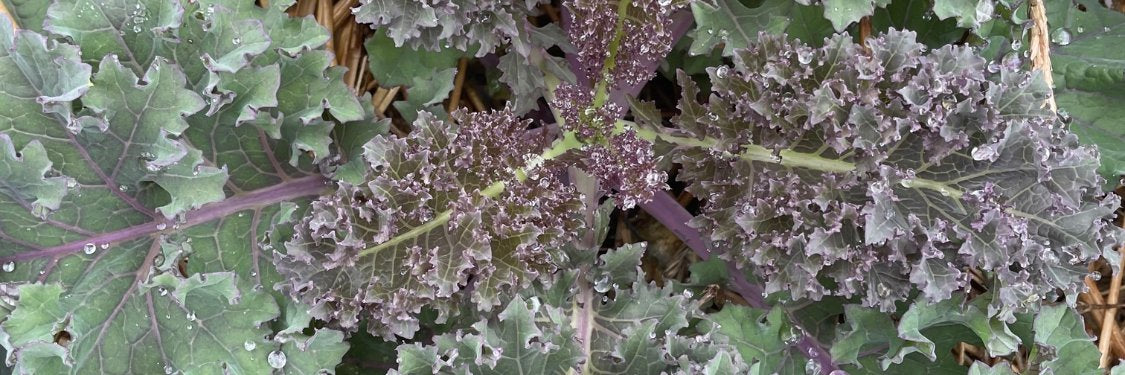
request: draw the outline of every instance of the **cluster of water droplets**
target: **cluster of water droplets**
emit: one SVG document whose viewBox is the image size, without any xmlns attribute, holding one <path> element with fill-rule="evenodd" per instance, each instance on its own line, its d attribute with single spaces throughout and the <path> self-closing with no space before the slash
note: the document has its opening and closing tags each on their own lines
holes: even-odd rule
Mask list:
<svg viewBox="0 0 1125 375">
<path fill-rule="evenodd" d="M 137 3 L 124 24 L 127 28 L 131 23 L 131 30 L 135 33 L 140 33 L 144 27 L 144 24 L 148 22 L 148 12 L 146 8 L 143 4 Z"/>
</svg>

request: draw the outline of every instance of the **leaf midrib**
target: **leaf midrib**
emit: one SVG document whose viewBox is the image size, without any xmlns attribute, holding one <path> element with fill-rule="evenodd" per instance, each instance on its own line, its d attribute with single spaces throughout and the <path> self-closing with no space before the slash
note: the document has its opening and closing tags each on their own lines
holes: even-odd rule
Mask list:
<svg viewBox="0 0 1125 375">
<path fill-rule="evenodd" d="M 176 220 L 163 218 L 111 232 L 107 232 L 36 251 L 30 251 L 4 257 L 0 257 L 0 263 L 13 261 L 22 262 L 34 259 L 61 257 L 81 251 L 87 243 L 102 244 L 115 244 L 166 231 L 181 230 L 195 226 L 248 209 L 266 206 L 310 195 L 318 195 L 328 187 L 328 180 L 321 176 L 314 175 L 237 195 L 221 201 L 209 204 L 184 214 L 184 221 L 177 224 Z M 160 225 L 164 225 L 164 230 L 157 229 Z"/>
</svg>

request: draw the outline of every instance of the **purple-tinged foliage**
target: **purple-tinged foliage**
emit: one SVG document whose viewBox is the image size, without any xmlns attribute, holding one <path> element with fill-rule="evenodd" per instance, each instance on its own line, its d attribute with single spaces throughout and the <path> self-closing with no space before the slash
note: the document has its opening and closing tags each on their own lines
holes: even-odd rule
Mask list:
<svg viewBox="0 0 1125 375">
<path fill-rule="evenodd" d="M 788 291 L 791 297 L 818 299 L 826 295 L 859 296 L 866 305 L 890 311 L 916 287 L 929 300 L 943 300 L 967 284 L 966 268 L 977 268 L 994 274 L 996 297 L 988 314 L 1010 321 L 1014 312 L 1034 310 L 1041 300 L 1075 295 L 1087 270 L 1084 263 L 1100 256 L 1103 248 L 1112 245 L 1115 232 L 1105 219 L 1116 205 L 1115 198 L 1102 199 L 1095 150 L 1079 145 L 1074 136 L 1056 126 L 1053 116 L 1041 106 L 1048 91 L 1040 78 L 1009 70 L 989 74 L 971 48 L 947 46 L 927 53 L 912 32 L 894 31 L 869 41 L 870 54 L 844 35 L 827 39 L 824 47 L 815 49 L 777 37 L 763 36 L 752 48 L 736 52 L 734 69 L 723 66 L 709 70 L 714 91 L 706 104 L 696 103 L 697 86 L 682 73 L 679 81 L 685 89 L 673 130 L 651 120 L 642 121 L 643 133 L 675 145 L 674 159 L 685 167 L 678 178 L 690 183 L 689 191 L 707 202 L 703 214 L 692 221 L 738 264 L 755 267 L 766 281 L 766 292 Z M 646 105 L 635 105 L 640 119 L 660 118 L 643 112 Z"/>
<path fill-rule="evenodd" d="M 651 62 L 663 58 L 672 48 L 673 34 L 670 28 L 673 13 L 682 7 L 682 3 L 666 0 L 568 0 L 563 3 L 570 11 L 570 27 L 568 31 L 571 42 L 578 48 L 578 61 L 590 81 L 604 80 L 614 87 L 620 87 L 641 84 L 649 80 L 654 73 L 650 66 Z"/>
<path fill-rule="evenodd" d="M 370 24 L 374 28 L 385 28 L 389 36 L 400 46 L 406 44 L 415 49 L 437 50 L 452 47 L 462 50 L 470 50 L 476 45 L 481 46 L 477 53 L 481 56 L 493 51 L 496 47 L 510 43 L 514 40 L 529 40 L 535 37 L 525 29 L 527 16 L 539 14 L 537 7 L 543 0 L 434 0 L 400 1 L 365 0 L 358 7 L 353 9 L 357 22 Z"/>
<path fill-rule="evenodd" d="M 564 84 L 557 89 L 553 104 L 563 121 L 564 129 L 574 132 L 579 139 L 587 142 L 577 158 L 576 164 L 585 171 L 598 179 L 604 188 L 613 190 L 623 207 L 631 208 L 636 204 L 650 200 L 654 192 L 662 190 L 666 187 L 666 174 L 657 168 L 657 161 L 650 142 L 639 138 L 632 131 L 615 132 L 615 124 L 624 113 L 624 109 L 611 102 L 597 108 L 593 104 L 593 93 L 576 85 Z"/>
<path fill-rule="evenodd" d="M 361 185 L 339 184 L 336 192 L 315 202 L 309 215 L 298 225 L 296 238 L 286 244 L 287 253 L 276 258 L 279 270 L 292 281 L 282 289 L 313 307 L 313 316 L 353 330 L 361 319 L 372 319 L 371 332 L 378 335 L 411 337 L 418 328 L 416 315 L 423 306 L 445 311 L 454 303 L 470 301 L 484 311 L 500 303 L 499 294 L 519 291 L 538 277 L 554 273 L 560 255 L 553 251 L 579 224 L 571 213 L 580 207 L 577 193 L 559 178 L 560 165 L 550 161 L 521 179 L 511 166 L 525 165 L 538 153 L 535 145 L 522 137 L 529 122 L 520 120 L 509 110 L 482 113 L 454 113 L 457 124 L 449 124 L 424 112 L 415 123 L 415 130 L 407 137 L 379 136 L 365 146 L 364 159 L 367 164 L 367 183 Z M 506 184 L 506 190 L 495 189 L 498 183 Z"/>
</svg>

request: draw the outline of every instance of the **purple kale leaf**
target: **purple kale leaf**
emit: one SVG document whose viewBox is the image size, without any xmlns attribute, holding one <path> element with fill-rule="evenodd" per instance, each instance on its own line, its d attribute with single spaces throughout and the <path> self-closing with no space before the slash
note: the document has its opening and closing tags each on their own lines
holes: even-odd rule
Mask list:
<svg viewBox="0 0 1125 375">
<path fill-rule="evenodd" d="M 948 46 L 927 52 L 911 32 L 894 31 L 868 41 L 869 52 L 845 35 L 829 38 L 821 48 L 812 48 L 783 38 L 764 35 L 748 49 L 735 52 L 734 66 L 709 69 L 713 90 L 705 105 L 695 101 L 699 88 L 682 73 L 679 79 L 684 91 L 675 128 L 664 128 L 653 114 L 640 113 L 640 134 L 675 146 L 672 157 L 684 167 L 678 177 L 690 184 L 689 191 L 706 201 L 703 214 L 691 222 L 738 265 L 755 267 L 766 281 L 766 292 L 788 291 L 791 297 L 818 299 L 826 295 L 857 296 L 867 305 L 890 311 L 916 287 L 927 300 L 940 301 L 967 285 L 967 268 L 981 269 L 993 275 L 996 295 L 988 314 L 1011 321 L 1015 312 L 1037 309 L 1041 300 L 1075 295 L 1086 272 L 1085 263 L 1100 256 L 1117 234 L 1107 221 L 1117 198 L 1101 193 L 1096 150 L 1079 144 L 1042 105 L 1049 91 L 1039 76 L 1007 70 L 992 73 L 970 47 Z"/>
<path fill-rule="evenodd" d="M 365 145 L 366 182 L 357 185 L 340 182 L 335 192 L 313 203 L 311 212 L 298 224 L 296 236 L 286 244 L 286 254 L 275 257 L 279 270 L 292 281 L 282 289 L 313 307 L 313 316 L 353 330 L 361 319 L 372 319 L 372 334 L 410 337 L 418 328 L 417 314 L 424 305 L 445 312 L 458 303 L 471 302 L 486 312 L 500 303 L 499 295 L 519 291 L 539 277 L 554 273 L 562 256 L 554 248 L 580 224 L 571 213 L 582 207 L 577 193 L 560 179 L 561 164 L 539 155 L 540 147 L 524 138 L 528 123 L 507 110 L 481 113 L 454 113 L 455 123 L 444 122 L 426 113 L 421 114 L 408 137 L 379 136 Z M 542 166 L 516 170 L 513 166 L 533 165 L 538 161 Z"/>
</svg>

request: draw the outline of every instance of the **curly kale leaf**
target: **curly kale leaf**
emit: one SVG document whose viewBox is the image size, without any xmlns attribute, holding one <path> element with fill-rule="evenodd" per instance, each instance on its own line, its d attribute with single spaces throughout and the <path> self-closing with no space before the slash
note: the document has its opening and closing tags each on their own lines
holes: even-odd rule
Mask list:
<svg viewBox="0 0 1125 375">
<path fill-rule="evenodd" d="M 12 312 L 0 323 L 9 365 L 53 373 L 113 373 L 232 372 L 247 373 L 332 371 L 346 347 L 339 332 L 317 329 L 310 337 L 301 331 L 310 326 L 291 315 L 305 307 L 280 310 L 286 299 L 269 289 L 281 279 L 270 261 L 272 248 L 291 235 L 293 218 L 306 210 L 306 197 L 322 194 L 327 186 L 314 164 L 332 152 L 331 132 L 337 121 L 362 121 L 366 112 L 339 79 L 344 70 L 328 67 L 327 33 L 310 20 L 291 19 L 276 8 L 260 8 L 251 0 L 234 2 L 121 0 L 113 1 L 59 0 L 47 10 L 47 38 L 30 31 L 12 31 L 6 20 L 0 22 L 0 132 L 0 212 L 0 281 L 18 286 L 20 292 Z M 292 323 L 292 327 L 273 327 L 267 323 L 280 317 Z M 288 366 L 270 358 L 288 357 Z M 66 38 L 77 46 L 54 41 Z"/>
<path fill-rule="evenodd" d="M 562 256 L 551 245 L 563 239 L 578 225 L 570 213 L 582 206 L 575 191 L 560 180 L 561 164 L 550 162 L 551 155 L 538 155 L 539 143 L 523 138 L 529 124 L 507 110 L 482 113 L 454 112 L 455 123 L 446 123 L 423 111 L 408 137 L 379 136 L 364 145 L 365 178 L 361 184 L 339 182 L 335 193 L 314 202 L 311 213 L 298 225 L 296 237 L 285 244 L 286 252 L 275 257 L 279 268 L 290 281 L 283 287 L 289 294 L 313 306 L 313 316 L 347 329 L 356 329 L 360 319 L 372 319 L 369 329 L 376 335 L 410 337 L 419 329 L 417 315 L 425 305 L 447 313 L 453 305 L 470 301 L 481 310 L 490 311 L 503 293 L 513 293 L 556 271 Z M 513 170 L 512 166 L 530 165 L 547 162 L 537 168 Z M 559 142 L 563 151 L 577 142 Z"/>
<path fill-rule="evenodd" d="M 685 75 L 679 80 L 685 89 L 674 129 L 652 121 L 642 122 L 640 133 L 674 146 L 673 157 L 685 167 L 678 177 L 690 184 L 689 191 L 707 201 L 703 214 L 691 223 L 708 234 L 714 246 L 742 266 L 753 266 L 766 281 L 766 292 L 789 291 L 794 299 L 839 295 L 860 297 L 865 305 L 891 311 L 916 288 L 930 301 L 942 301 L 967 284 L 966 266 L 989 271 L 995 279 L 996 299 L 988 306 L 988 315 L 1011 321 L 1015 312 L 1037 309 L 1041 300 L 1076 295 L 1087 272 L 1084 265 L 1113 243 L 1117 232 L 1107 219 L 1116 205 L 1116 197 L 1103 198 L 1095 149 L 1082 145 L 1041 106 L 1048 92 L 1040 77 L 1007 70 L 990 73 L 970 48 L 948 46 L 927 53 L 912 32 L 892 32 L 868 41 L 869 54 L 845 36 L 834 37 L 824 47 L 814 48 L 766 35 L 753 47 L 736 53 L 734 68 L 722 66 L 709 70 L 713 91 L 707 104 L 696 103 L 698 89 Z M 657 119 L 640 105 L 641 119 Z"/>
</svg>

